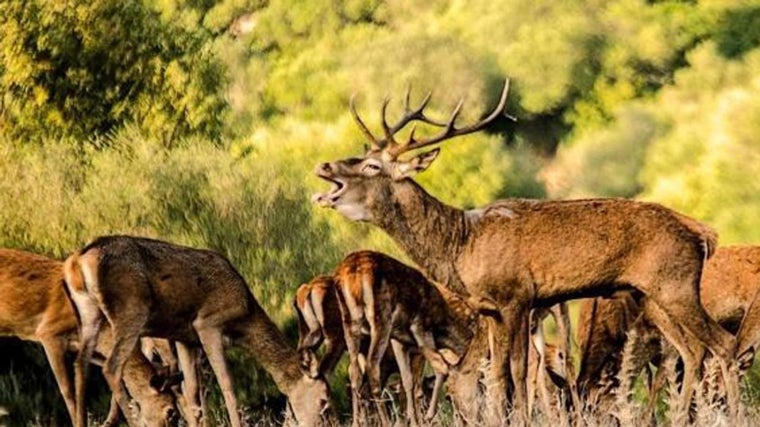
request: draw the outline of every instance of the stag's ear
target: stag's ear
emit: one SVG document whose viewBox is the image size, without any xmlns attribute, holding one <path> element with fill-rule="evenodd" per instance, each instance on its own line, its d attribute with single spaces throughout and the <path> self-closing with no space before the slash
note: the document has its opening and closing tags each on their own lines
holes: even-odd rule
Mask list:
<svg viewBox="0 0 760 427">
<path fill-rule="evenodd" d="M 413 176 L 427 169 L 439 154 L 440 150 L 441 149 L 437 148 L 418 155 L 407 161 L 397 161 L 394 166 L 392 172 L 392 179 L 396 181 Z"/>
</svg>

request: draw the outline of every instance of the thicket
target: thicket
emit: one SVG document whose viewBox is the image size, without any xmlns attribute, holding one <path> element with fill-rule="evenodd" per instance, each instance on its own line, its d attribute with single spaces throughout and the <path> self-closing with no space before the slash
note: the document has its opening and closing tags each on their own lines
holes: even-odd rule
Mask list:
<svg viewBox="0 0 760 427">
<path fill-rule="evenodd" d="M 706 2 L 656 1 L 441 0 L 422 2 L 362 0 L 272 1 L 234 0 L 27 1 L 0 1 L 0 224 L 0 245 L 63 257 L 96 236 L 113 233 L 138 234 L 221 251 L 237 266 L 268 313 L 292 334 L 290 300 L 297 285 L 331 269 L 349 250 L 374 248 L 405 258 L 383 233 L 312 206 L 309 195 L 326 187 L 312 174 L 317 163 L 362 152 L 363 140 L 347 112 L 348 99 L 355 93 L 360 112 L 376 131 L 381 100 L 391 96 L 390 115 L 400 113 L 403 93 L 410 85 L 414 101 L 433 90 L 430 115 L 445 118 L 461 96 L 466 100 L 462 121 L 475 120 L 494 104 L 504 77 L 511 77 L 512 89 L 508 110 L 518 121 L 504 120 L 488 132 L 445 143 L 440 158 L 419 180 L 432 194 L 456 206 L 475 207 L 504 196 L 555 198 L 613 196 L 655 200 L 710 223 L 721 233 L 721 243 L 760 243 L 760 215 L 760 2 L 721 0 Z M 242 362 L 237 368 L 245 405 L 256 409 L 275 396 L 271 384 Z M 233 37 L 228 29 L 237 17 L 251 12 L 253 31 Z M 0 376 L 0 392 L 18 374 Z"/>
</svg>

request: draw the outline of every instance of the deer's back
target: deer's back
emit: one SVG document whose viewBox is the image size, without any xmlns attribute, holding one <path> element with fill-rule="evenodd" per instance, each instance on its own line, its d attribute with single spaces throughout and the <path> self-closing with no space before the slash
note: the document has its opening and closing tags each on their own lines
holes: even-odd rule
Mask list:
<svg viewBox="0 0 760 427">
<path fill-rule="evenodd" d="M 15 336 L 28 340 L 39 340 L 38 332 L 42 329 L 51 334 L 67 332 L 76 333 L 76 319 L 72 308 L 65 294 L 63 278 L 63 262 L 20 250 L 0 249 L 0 335 Z"/>
<path fill-rule="evenodd" d="M 457 269 L 464 283 L 469 287 L 476 283 L 484 287 L 504 288 L 504 283 L 511 282 L 536 284 L 536 297 L 543 299 L 565 297 L 564 293 L 571 287 L 576 297 L 597 295 L 598 283 L 617 284 L 622 288 L 629 281 L 638 280 L 637 285 L 645 285 L 645 281 L 636 276 L 640 271 L 642 277 L 655 272 L 681 268 L 698 269 L 704 257 L 705 247 L 714 244 L 714 235 L 709 228 L 660 205 L 619 199 L 598 199 L 567 201 L 518 200 L 501 201 L 468 215 L 469 237 L 458 258 Z"/>
<path fill-rule="evenodd" d="M 160 330 L 178 329 L 191 324 L 196 318 L 211 315 L 216 312 L 235 312 L 236 307 L 242 316 L 255 308 L 245 281 L 225 257 L 213 251 L 196 249 L 156 240 L 126 236 L 110 236 L 97 239 L 80 252 L 80 256 L 97 255 L 97 288 L 107 309 L 115 309 L 118 305 L 137 304 L 148 306 L 150 310 L 149 328 Z"/>
<path fill-rule="evenodd" d="M 440 309 L 447 306 L 438 289 L 419 271 L 389 256 L 374 251 L 359 251 L 348 255 L 336 269 L 335 278 L 344 295 L 348 295 L 360 305 L 368 305 L 394 307 L 400 317 L 408 318 L 423 311 L 427 312 L 426 321 L 431 324 L 445 322 L 444 312 L 436 313 Z"/>
</svg>

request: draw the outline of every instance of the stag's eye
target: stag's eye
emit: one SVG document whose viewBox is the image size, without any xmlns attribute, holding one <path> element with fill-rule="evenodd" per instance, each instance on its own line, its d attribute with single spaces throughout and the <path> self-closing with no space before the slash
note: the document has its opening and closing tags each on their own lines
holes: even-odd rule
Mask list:
<svg viewBox="0 0 760 427">
<path fill-rule="evenodd" d="M 381 165 L 375 162 L 366 162 L 362 167 L 362 172 L 367 175 L 375 175 L 381 171 Z"/>
</svg>

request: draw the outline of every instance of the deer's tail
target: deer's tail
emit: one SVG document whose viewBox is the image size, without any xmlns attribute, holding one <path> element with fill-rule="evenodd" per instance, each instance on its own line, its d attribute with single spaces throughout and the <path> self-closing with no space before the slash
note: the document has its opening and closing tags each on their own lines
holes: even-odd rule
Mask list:
<svg viewBox="0 0 760 427">
<path fill-rule="evenodd" d="M 717 246 L 718 238 L 718 233 L 711 227 L 701 222 L 687 216 L 677 213 L 676 215 L 680 222 L 686 226 L 688 230 L 696 234 L 701 238 L 705 260 L 711 257 L 714 253 Z"/>
<path fill-rule="evenodd" d="M 76 253 L 67 258 L 64 264 L 64 278 L 68 287 L 70 292 L 85 292 L 85 282 L 81 267 L 79 263 L 79 255 Z"/>
</svg>

